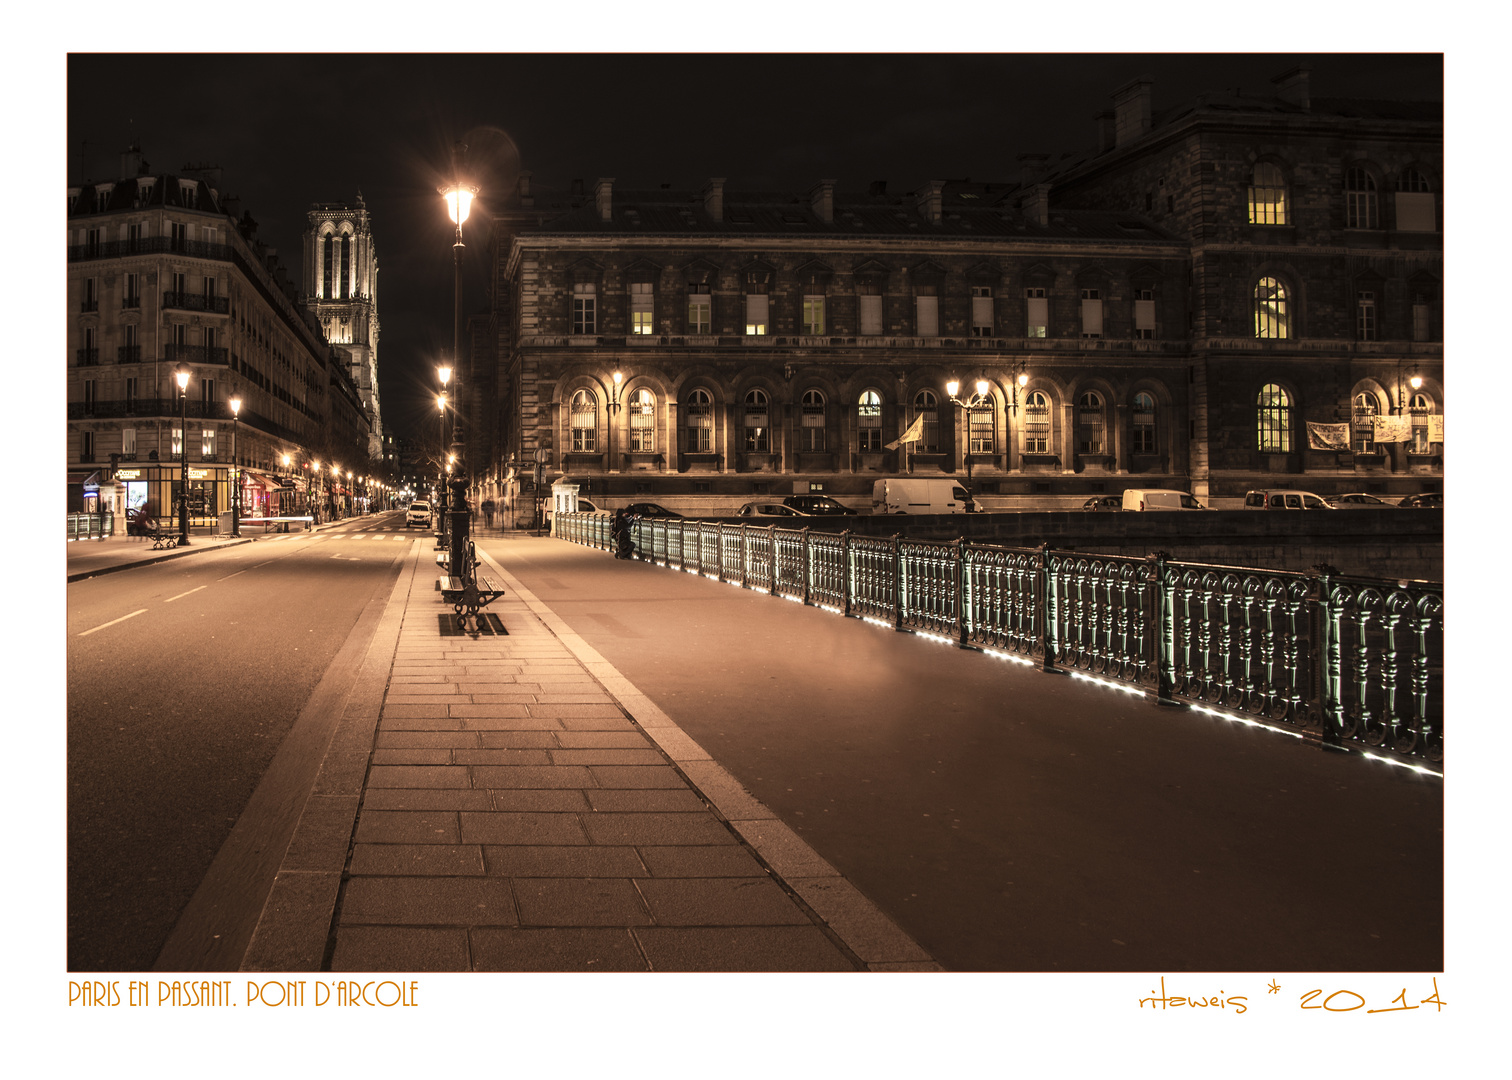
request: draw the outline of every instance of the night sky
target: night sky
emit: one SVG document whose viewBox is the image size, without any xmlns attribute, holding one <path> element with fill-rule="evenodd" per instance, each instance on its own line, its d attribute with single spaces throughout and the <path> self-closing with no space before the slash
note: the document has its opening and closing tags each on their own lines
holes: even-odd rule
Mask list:
<svg viewBox="0 0 1512 1080">
<path fill-rule="evenodd" d="M 1302 61 L 1311 65 L 1313 97 L 1346 96 L 1442 100 L 1443 64 L 1439 54 L 813 54 L 121 54 L 76 51 L 67 58 L 67 177 L 69 184 L 118 179 L 121 153 L 134 137 L 154 172 L 173 172 L 190 163 L 220 166 L 222 195 L 236 195 L 295 280 L 299 279 L 301 237 L 310 203 L 364 198 L 372 217 L 379 262 L 379 392 L 386 430 L 407 435 L 429 412 L 435 362 L 452 345 L 452 230 L 436 189 L 449 171 L 451 143 L 466 138 L 483 192 L 468 225 L 467 312 L 484 310 L 483 261 L 489 198 L 511 189 L 522 167 L 544 188 L 614 176 L 617 190 L 651 188 L 698 189 L 709 176 L 727 177 L 727 190 L 808 190 L 819 178 L 836 178 L 842 190 L 859 191 L 878 179 L 900 194 L 931 178 L 1016 181 L 1021 153 L 1061 155 L 1095 144 L 1094 115 L 1110 106 L 1110 92 L 1137 75 L 1152 76 L 1156 112 L 1210 90 L 1269 91 L 1271 77 Z M 130 92 L 145 85 L 175 89 L 170 92 Z"/>
</svg>

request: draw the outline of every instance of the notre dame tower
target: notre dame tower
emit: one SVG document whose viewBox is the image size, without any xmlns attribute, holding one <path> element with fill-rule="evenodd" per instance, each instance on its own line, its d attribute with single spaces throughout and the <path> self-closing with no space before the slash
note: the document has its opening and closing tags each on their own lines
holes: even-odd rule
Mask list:
<svg viewBox="0 0 1512 1080">
<path fill-rule="evenodd" d="M 304 263 L 305 303 L 319 321 L 327 341 L 346 357 L 350 374 L 372 416 L 369 458 L 381 458 L 383 442 L 376 360 L 379 331 L 376 303 L 377 264 L 369 214 L 359 191 L 355 204 L 317 203 L 308 211 L 309 226 L 304 236 Z"/>
</svg>

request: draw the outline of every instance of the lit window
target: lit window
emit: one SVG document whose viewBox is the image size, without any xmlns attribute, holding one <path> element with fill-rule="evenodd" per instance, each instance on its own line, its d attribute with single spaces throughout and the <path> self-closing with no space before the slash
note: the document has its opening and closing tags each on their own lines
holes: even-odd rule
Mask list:
<svg viewBox="0 0 1512 1080">
<path fill-rule="evenodd" d="M 1414 393 L 1410 400 L 1409 409 L 1412 425 L 1412 434 L 1411 453 L 1426 454 L 1430 452 L 1429 414 L 1433 411 L 1430 400 L 1426 394 Z"/>
<path fill-rule="evenodd" d="M 574 283 L 572 333 L 576 335 L 587 335 L 596 333 L 596 283 Z"/>
<path fill-rule="evenodd" d="M 823 451 L 825 447 L 825 398 L 821 392 L 812 389 L 805 392 L 802 399 L 801 449 L 811 451 Z"/>
<path fill-rule="evenodd" d="M 930 453 L 939 452 L 938 400 L 931 390 L 922 390 L 914 397 L 914 420 L 921 416 L 925 419 L 921 431 L 921 438 L 915 445 L 919 452 Z"/>
<path fill-rule="evenodd" d="M 709 284 L 695 283 L 688 286 L 688 305 L 687 332 L 691 334 L 711 334 L 712 316 L 712 300 Z"/>
<path fill-rule="evenodd" d="M 207 460 L 214 460 L 216 456 L 216 431 L 213 429 L 202 429 L 202 457 Z"/>
<path fill-rule="evenodd" d="M 655 401 L 651 392 L 644 388 L 639 388 L 631 393 L 628 404 L 630 436 L 630 448 L 632 452 L 648 453 L 655 451 Z"/>
<path fill-rule="evenodd" d="M 654 302 L 651 282 L 632 282 L 630 286 L 631 318 L 631 330 L 634 335 L 647 335 L 653 333 L 653 314 Z"/>
<path fill-rule="evenodd" d="M 1030 338 L 1047 338 L 1048 318 L 1048 301 L 1045 288 L 1039 287 L 1030 287 L 1025 289 L 1026 303 L 1027 327 L 1026 336 Z"/>
<path fill-rule="evenodd" d="M 978 394 L 971 398 L 967 411 L 969 454 L 993 454 L 995 449 L 994 430 L 994 410 L 991 395 Z"/>
<path fill-rule="evenodd" d="M 1141 392 L 1135 395 L 1133 400 L 1132 425 L 1132 454 L 1156 454 L 1155 402 L 1149 393 Z"/>
<path fill-rule="evenodd" d="M 1078 403 L 1078 452 L 1084 454 L 1102 454 L 1105 443 L 1105 423 L 1102 400 L 1098 394 L 1089 392 L 1081 396 Z"/>
<path fill-rule="evenodd" d="M 971 335 L 977 337 L 992 337 L 994 330 L 994 314 L 992 292 L 990 286 L 971 286 L 971 316 L 972 320 Z"/>
<path fill-rule="evenodd" d="M 1042 391 L 1034 391 L 1029 394 L 1025 407 L 1024 442 L 1024 453 L 1029 454 L 1048 454 L 1050 442 L 1050 411 L 1048 398 Z"/>
<path fill-rule="evenodd" d="M 881 421 L 882 403 L 880 395 L 876 391 L 868 390 L 861 394 L 858 403 L 858 425 L 859 449 L 863 451 L 873 451 L 880 450 L 882 446 L 881 433 Z"/>
<path fill-rule="evenodd" d="M 571 444 L 572 453 L 596 453 L 597 418 L 597 402 L 595 397 L 586 390 L 578 390 L 573 395 L 570 406 Z"/>
<path fill-rule="evenodd" d="M 1374 229 L 1378 227 L 1377 191 L 1374 178 L 1363 167 L 1355 166 L 1347 170 L 1345 179 L 1347 227 L 1355 229 Z"/>
<path fill-rule="evenodd" d="M 1265 384 L 1257 399 L 1257 447 L 1260 452 L 1286 453 L 1291 451 L 1291 400 L 1287 391 L 1275 384 Z"/>
<path fill-rule="evenodd" d="M 1279 167 L 1270 163 L 1259 163 L 1254 168 L 1249 193 L 1249 220 L 1251 224 L 1266 225 L 1288 225 L 1287 193 L 1284 178 Z"/>
<path fill-rule="evenodd" d="M 822 335 L 825 331 L 825 296 L 809 294 L 802 297 L 802 334 L 810 336 Z"/>
<path fill-rule="evenodd" d="M 1370 454 L 1375 452 L 1374 435 L 1374 425 L 1378 410 L 1378 405 L 1373 395 L 1363 392 L 1355 396 L 1353 404 L 1353 443 L 1355 451 L 1362 454 Z"/>
<path fill-rule="evenodd" d="M 770 447 L 769 430 L 769 403 L 767 394 L 759 389 L 753 389 L 746 394 L 744 401 L 744 445 L 747 452 L 767 453 Z"/>
<path fill-rule="evenodd" d="M 1289 311 L 1287 290 L 1283 283 L 1273 277 L 1263 277 L 1257 283 L 1254 293 L 1255 313 L 1255 337 L 1265 339 L 1285 339 L 1290 337 Z"/>
<path fill-rule="evenodd" d="M 690 393 L 686 409 L 687 451 L 693 453 L 712 453 L 713 409 L 712 398 L 706 390 L 696 389 Z"/>
<path fill-rule="evenodd" d="M 753 336 L 766 335 L 768 331 L 769 301 L 765 284 L 748 284 L 748 291 L 746 295 L 746 334 Z"/>
</svg>

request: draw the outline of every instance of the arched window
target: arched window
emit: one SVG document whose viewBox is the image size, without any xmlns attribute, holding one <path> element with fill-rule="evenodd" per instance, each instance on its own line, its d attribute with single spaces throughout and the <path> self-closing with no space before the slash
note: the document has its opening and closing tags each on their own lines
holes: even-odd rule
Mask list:
<svg viewBox="0 0 1512 1080">
<path fill-rule="evenodd" d="M 638 388 L 629 395 L 628 406 L 631 452 L 650 453 L 655 451 L 655 398 L 649 389 Z"/>
<path fill-rule="evenodd" d="M 1346 171 L 1345 180 L 1347 227 L 1354 229 L 1378 229 L 1377 191 L 1375 180 L 1364 167 L 1354 166 Z"/>
<path fill-rule="evenodd" d="M 1263 339 L 1285 339 L 1291 336 L 1288 292 L 1285 285 L 1274 277 L 1263 277 L 1257 282 L 1254 292 L 1254 319 L 1255 337 Z"/>
<path fill-rule="evenodd" d="M 761 453 L 770 452 L 769 403 L 768 395 L 761 389 L 753 389 L 744 396 L 744 445 L 747 452 Z"/>
<path fill-rule="evenodd" d="M 923 418 L 920 438 L 915 445 L 916 451 L 924 453 L 935 453 L 939 450 L 938 400 L 933 392 L 926 389 L 918 392 L 914 399 L 914 419 Z"/>
<path fill-rule="evenodd" d="M 1430 430 L 1430 416 L 1433 412 L 1432 400 L 1425 393 L 1414 393 L 1409 400 L 1409 410 L 1412 426 L 1412 438 L 1410 454 L 1429 454 L 1432 437 Z"/>
<path fill-rule="evenodd" d="M 1264 225 L 1288 225 L 1287 191 L 1284 177 L 1280 168 L 1276 164 L 1262 162 L 1255 165 L 1249 190 L 1249 220 L 1251 224 Z"/>
<path fill-rule="evenodd" d="M 571 424 L 571 451 L 575 453 L 597 453 L 596 441 L 597 427 L 597 400 L 588 390 L 578 390 L 573 395 L 570 406 Z"/>
<path fill-rule="evenodd" d="M 825 397 L 820 391 L 812 389 L 804 393 L 801 406 L 802 430 L 800 449 L 808 451 L 823 451 L 825 447 Z"/>
<path fill-rule="evenodd" d="M 1286 453 L 1291 451 L 1291 421 L 1292 403 L 1288 392 L 1277 384 L 1266 384 L 1259 393 L 1257 400 L 1257 447 L 1260 452 Z"/>
<path fill-rule="evenodd" d="M 1151 394 L 1144 392 L 1135 393 L 1133 401 L 1131 453 L 1136 454 L 1157 454 L 1155 403 Z"/>
<path fill-rule="evenodd" d="M 968 452 L 972 454 L 991 454 L 995 452 L 993 399 L 990 394 L 974 394 L 969 402 L 967 411 L 968 431 Z"/>
<path fill-rule="evenodd" d="M 1094 392 L 1086 392 L 1078 400 L 1077 418 L 1078 438 L 1078 454 L 1101 454 L 1105 452 L 1105 420 L 1102 397 Z"/>
<path fill-rule="evenodd" d="M 1420 171 L 1415 168 L 1409 167 L 1402 172 L 1397 185 L 1399 191 L 1408 192 L 1426 193 L 1431 190 L 1428 180 Z"/>
<path fill-rule="evenodd" d="M 882 401 L 880 396 L 874 389 L 862 392 L 858 401 L 858 425 L 859 449 L 863 451 L 876 451 L 881 449 L 881 419 Z"/>
<path fill-rule="evenodd" d="M 1048 397 L 1041 391 L 1036 390 L 1029 394 L 1025 406 L 1024 441 L 1024 454 L 1048 454 L 1050 450 L 1050 407 Z"/>
<path fill-rule="evenodd" d="M 687 451 L 691 453 L 711 453 L 713 449 L 713 402 L 708 392 L 702 389 L 695 389 L 689 395 L 686 408 Z"/>
<path fill-rule="evenodd" d="M 1354 396 L 1352 412 L 1353 447 L 1356 453 L 1366 454 L 1375 453 L 1374 434 L 1374 425 L 1378 410 L 1378 402 L 1372 393 L 1362 392 Z"/>
</svg>

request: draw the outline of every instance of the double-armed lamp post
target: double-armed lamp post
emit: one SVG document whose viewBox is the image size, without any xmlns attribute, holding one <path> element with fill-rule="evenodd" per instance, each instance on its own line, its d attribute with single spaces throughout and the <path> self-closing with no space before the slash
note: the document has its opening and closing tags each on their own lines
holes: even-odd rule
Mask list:
<svg viewBox="0 0 1512 1080">
<path fill-rule="evenodd" d="M 961 386 L 959 380 L 951 379 L 946 385 L 946 390 L 951 402 L 959 408 L 965 420 L 965 447 L 966 487 L 968 494 L 972 494 L 972 464 L 971 425 L 970 415 L 971 409 L 986 399 L 991 384 L 984 378 L 980 378 L 975 382 L 976 396 L 970 403 L 959 400 L 958 396 Z"/>
</svg>

